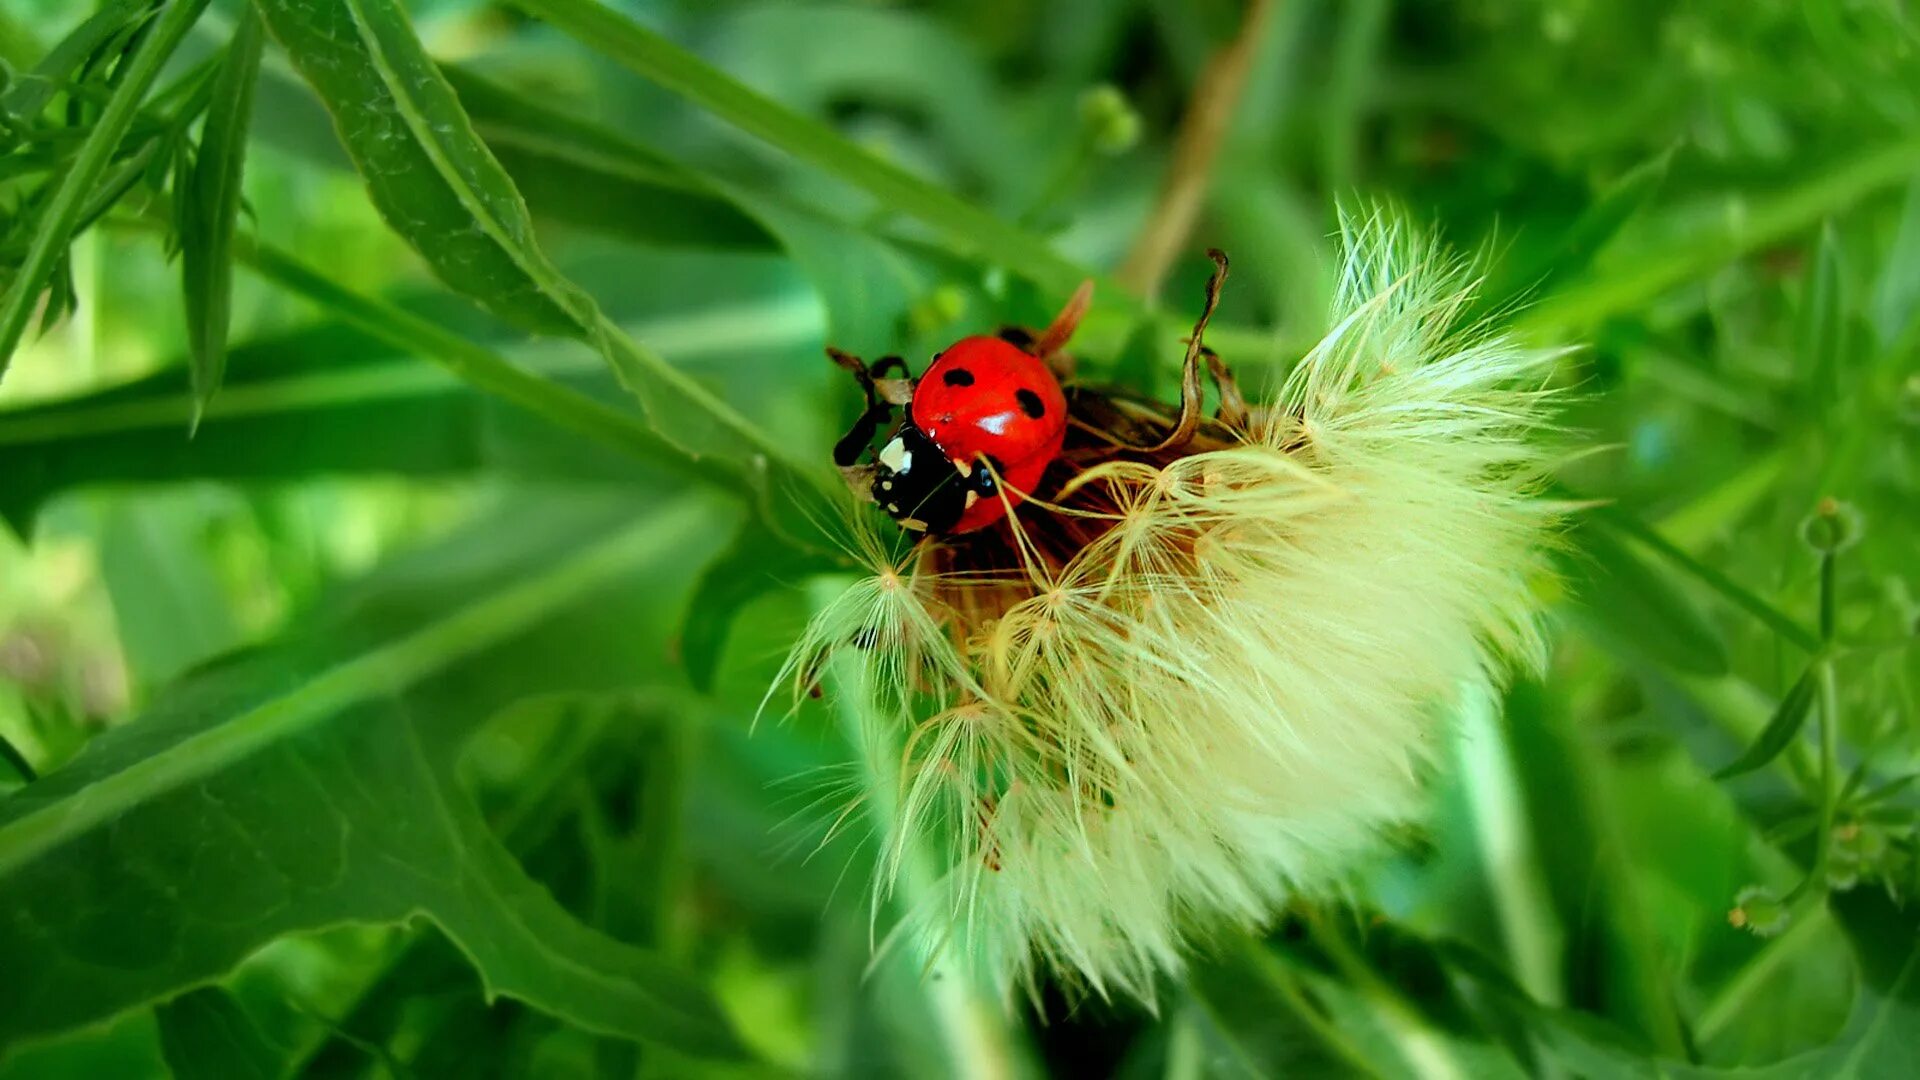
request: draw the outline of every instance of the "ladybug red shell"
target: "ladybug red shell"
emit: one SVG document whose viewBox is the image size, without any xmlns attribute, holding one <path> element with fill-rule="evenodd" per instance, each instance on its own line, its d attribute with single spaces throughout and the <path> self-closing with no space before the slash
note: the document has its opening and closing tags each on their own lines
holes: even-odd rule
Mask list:
<svg viewBox="0 0 1920 1080">
<path fill-rule="evenodd" d="M 1067 427 L 1066 399 L 1056 378 L 1041 359 L 1000 338 L 979 336 L 964 338 L 940 354 L 914 387 L 905 422 L 879 452 L 871 492 L 878 503 L 904 526 L 936 534 L 965 533 L 999 520 L 1022 493 L 1032 491 L 1062 447 Z"/>
</svg>

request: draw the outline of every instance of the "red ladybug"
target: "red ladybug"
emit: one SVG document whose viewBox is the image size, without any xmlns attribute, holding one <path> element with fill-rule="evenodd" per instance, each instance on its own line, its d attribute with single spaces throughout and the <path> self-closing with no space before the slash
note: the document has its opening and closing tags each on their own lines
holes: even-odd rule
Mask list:
<svg viewBox="0 0 1920 1080">
<path fill-rule="evenodd" d="M 1066 401 L 1057 379 L 1041 358 L 1000 337 L 966 337 L 943 352 L 913 386 L 904 421 L 877 454 L 870 490 L 875 501 L 905 528 L 934 535 L 950 535 L 979 529 L 1000 519 L 1023 492 L 1031 492 L 1060 451 L 1067 428 Z M 870 409 L 836 451 L 836 461 L 851 466 L 889 412 L 869 382 Z M 875 377 L 892 365 L 905 366 L 895 357 L 876 365 Z"/>
</svg>

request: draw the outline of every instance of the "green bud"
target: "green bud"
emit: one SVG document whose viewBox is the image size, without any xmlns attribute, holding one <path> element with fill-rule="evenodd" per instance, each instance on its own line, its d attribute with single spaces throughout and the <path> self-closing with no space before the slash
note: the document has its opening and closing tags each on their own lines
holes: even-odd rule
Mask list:
<svg viewBox="0 0 1920 1080">
<path fill-rule="evenodd" d="M 1758 885 L 1745 888 L 1736 897 L 1735 906 L 1728 916 L 1729 923 L 1736 928 L 1745 929 L 1758 936 L 1771 937 L 1782 931 L 1787 924 L 1789 916 L 1788 909 L 1769 889 Z"/>
<path fill-rule="evenodd" d="M 1081 121 L 1095 150 L 1106 155 L 1118 155 L 1132 148 L 1140 140 L 1141 118 L 1121 91 L 1110 84 L 1101 84 L 1086 91 L 1081 95 L 1079 106 Z"/>
<path fill-rule="evenodd" d="M 1913 426 L 1920 427 L 1920 372 L 1909 376 L 1903 383 L 1901 387 L 1896 411 L 1904 422 Z"/>
<path fill-rule="evenodd" d="M 931 333 L 960 319 L 966 313 L 967 299 L 965 291 L 956 285 L 943 285 L 922 296 L 912 305 L 909 315 L 910 322 L 915 330 L 922 333 Z"/>
<path fill-rule="evenodd" d="M 1864 528 L 1860 514 L 1851 505 L 1829 497 L 1821 500 L 1814 513 L 1803 520 L 1800 526 L 1800 538 L 1818 554 L 1831 554 L 1845 550 L 1857 542 Z"/>
</svg>

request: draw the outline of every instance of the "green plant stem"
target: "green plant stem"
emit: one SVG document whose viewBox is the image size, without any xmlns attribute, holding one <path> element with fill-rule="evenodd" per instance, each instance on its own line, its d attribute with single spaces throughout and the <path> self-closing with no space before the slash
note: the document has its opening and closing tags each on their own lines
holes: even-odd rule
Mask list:
<svg viewBox="0 0 1920 1080">
<path fill-rule="evenodd" d="M 906 846 L 900 865 L 896 907 L 902 919 L 910 918 L 932 899 L 937 875 L 923 844 L 898 838 L 899 738 L 869 716 L 874 690 L 862 665 L 843 651 L 826 663 L 823 674 L 848 746 L 858 753 L 865 807 L 883 847 L 900 842 Z M 930 1006 L 946 1044 L 955 1076 L 974 1080 L 1010 1080 L 1020 1074 L 1015 1047 L 1004 1023 L 1004 1014 L 975 979 L 964 957 L 955 956 L 951 945 L 943 941 L 926 960 L 934 977 L 922 979 Z M 809 591 L 810 607 L 817 611 L 832 601 L 845 586 L 844 579 L 830 577 L 817 580 Z M 876 728 L 888 737 L 874 737 Z"/>
<path fill-rule="evenodd" d="M 1834 668 L 1831 658 L 1820 662 L 1818 677 L 1821 708 L 1820 743 L 1819 824 L 1815 839 L 1814 860 L 1805 878 L 1783 901 L 1791 905 L 1804 899 L 1811 900 L 1824 894 L 1827 871 L 1831 856 L 1835 818 L 1837 813 L 1840 778 L 1838 774 L 1838 701 Z"/>
<path fill-rule="evenodd" d="M 1327 1018 L 1307 995 L 1294 972 L 1281 962 L 1262 941 L 1249 940 L 1246 951 L 1268 983 L 1316 1038 L 1358 1076 L 1377 1077 L 1381 1075 L 1372 1061 L 1333 1023 Z M 1225 1030 L 1228 1026 L 1223 1022 L 1219 1024 Z"/>
<path fill-rule="evenodd" d="M 1766 942 L 1725 984 L 1701 1012 L 1695 1023 L 1694 1032 L 1697 1042 L 1704 1044 L 1712 1040 L 1745 1010 L 1764 989 L 1769 979 L 1793 958 L 1819 939 L 1819 931 L 1832 923 L 1825 906 L 1811 905 L 1804 918 L 1793 918 L 1784 932 Z"/>
<path fill-rule="evenodd" d="M 130 127 L 148 90 L 208 4 L 209 0 L 172 0 L 130 59 L 126 72 L 47 205 L 23 261 L 0 303 L 0 378 L 4 373 L 35 312 L 41 289 L 70 242 L 97 183 Z"/>
<path fill-rule="evenodd" d="M 1091 275 L 1038 238 L 883 159 L 820 122 L 799 113 L 743 85 L 667 39 L 596 0 L 510 0 L 519 9 L 550 24 L 639 75 L 696 104 L 747 133 L 874 196 L 884 207 L 910 216 L 938 230 L 960 249 L 975 251 L 1041 283 L 1064 292 Z M 1105 299 L 1140 312 L 1140 304 L 1108 279 L 1100 281 Z"/>
<path fill-rule="evenodd" d="M 417 353 L 439 364 L 467 383 L 645 462 L 738 495 L 751 495 L 749 479 L 739 470 L 717 458 L 688 456 L 659 436 L 643 418 L 619 410 L 572 389 L 527 372 L 496 353 L 389 304 L 348 290 L 288 255 L 268 246 L 240 244 L 236 249 L 243 262 L 268 281 L 324 307 L 345 322 L 403 351 Z"/>
<path fill-rule="evenodd" d="M 1306 919 L 1309 937 L 1332 961 L 1335 967 L 1374 1009 L 1400 1057 L 1414 1075 L 1424 1077 L 1457 1077 L 1462 1075 L 1457 1063 L 1428 1024 L 1402 994 L 1383 979 L 1321 912 L 1311 912 Z"/>
</svg>

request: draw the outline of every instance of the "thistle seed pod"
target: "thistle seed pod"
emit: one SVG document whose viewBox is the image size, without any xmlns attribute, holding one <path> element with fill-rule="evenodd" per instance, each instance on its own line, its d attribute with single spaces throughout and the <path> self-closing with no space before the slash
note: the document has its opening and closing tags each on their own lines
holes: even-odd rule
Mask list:
<svg viewBox="0 0 1920 1080">
<path fill-rule="evenodd" d="M 1422 778 L 1443 743 L 1448 703 L 1466 682 L 1491 680 L 1539 653 L 1531 590 L 1556 511 L 1534 495 L 1544 456 L 1535 434 L 1550 396 L 1542 387 L 1552 358 L 1469 324 L 1467 267 L 1379 218 L 1347 225 L 1345 267 L 1331 330 L 1265 402 L 1246 403 L 1215 361 L 1222 410 L 1212 419 L 1069 385 L 1073 435 L 1048 478 L 996 527 L 961 536 L 924 538 L 896 556 L 888 524 L 862 525 L 856 545 L 873 571 L 820 611 L 794 649 L 784 676 L 804 693 L 828 652 L 861 666 L 878 699 L 868 713 L 899 750 L 897 818 L 880 861 L 877 891 L 885 896 L 915 850 L 933 854 L 940 881 L 909 915 L 920 936 L 980 965 L 1004 991 L 1031 986 L 1042 965 L 1096 992 L 1151 998 L 1157 972 L 1178 972 L 1192 940 L 1224 925 L 1259 926 L 1293 897 L 1330 891 L 1422 805 Z M 1196 362 L 1211 359 L 1196 335 L 1188 357 L 1189 405 L 1198 406 Z"/>
</svg>

